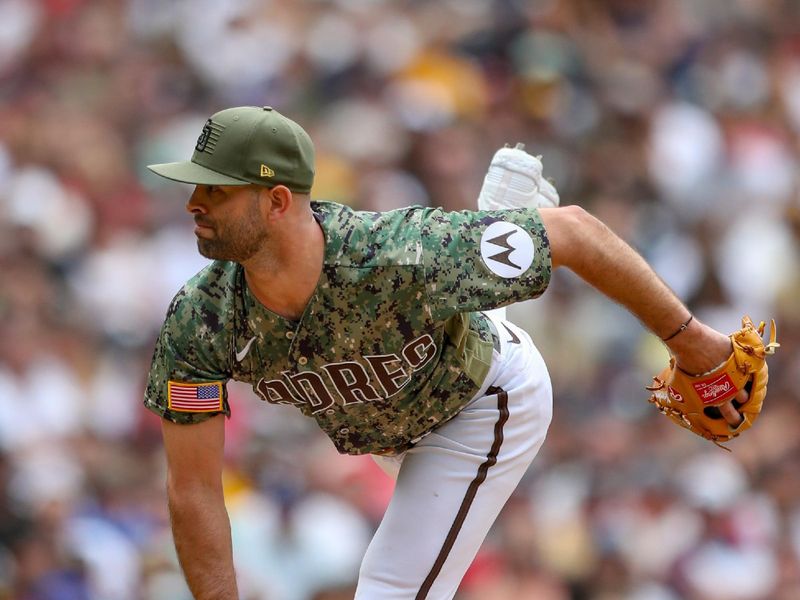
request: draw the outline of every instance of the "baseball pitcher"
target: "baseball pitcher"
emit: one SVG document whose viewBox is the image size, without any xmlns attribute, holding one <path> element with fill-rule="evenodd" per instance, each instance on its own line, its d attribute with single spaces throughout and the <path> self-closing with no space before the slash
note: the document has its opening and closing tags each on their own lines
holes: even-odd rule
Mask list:
<svg viewBox="0 0 800 600">
<path fill-rule="evenodd" d="M 698 390 L 700 412 L 713 407 L 714 435 L 737 435 L 752 423 L 767 383 L 764 357 L 776 344 L 760 345 L 762 329 L 742 337 L 750 352 L 734 352 L 737 342 L 697 320 L 639 256 L 604 225 L 577 206 L 557 207 L 558 196 L 541 177 L 541 162 L 517 148 L 496 156 L 482 195 L 482 205 L 492 210 L 448 212 L 436 208 L 412 207 L 381 213 L 356 211 L 340 204 L 310 200 L 314 171 L 314 145 L 304 129 L 271 107 L 236 107 L 213 114 L 203 128 L 190 161 L 150 166 L 159 175 L 196 186 L 186 206 L 195 221 L 198 252 L 214 261 L 185 284 L 172 301 L 156 345 L 144 400 L 146 407 L 161 416 L 168 469 L 167 491 L 175 545 L 190 589 L 198 599 L 233 600 L 238 599 L 230 530 L 221 484 L 225 417 L 231 414 L 225 384 L 231 379 L 248 382 L 264 402 L 291 405 L 316 422 L 342 454 L 372 454 L 397 480 L 394 496 L 362 562 L 356 597 L 360 600 L 451 599 L 494 520 L 544 442 L 552 412 L 551 385 L 544 362 L 527 333 L 490 310 L 543 294 L 556 267 L 565 266 L 630 311 L 666 343 L 673 356 L 672 369 L 654 380 L 653 401 L 681 423 L 674 374 L 692 374 L 683 395 Z"/>
</svg>

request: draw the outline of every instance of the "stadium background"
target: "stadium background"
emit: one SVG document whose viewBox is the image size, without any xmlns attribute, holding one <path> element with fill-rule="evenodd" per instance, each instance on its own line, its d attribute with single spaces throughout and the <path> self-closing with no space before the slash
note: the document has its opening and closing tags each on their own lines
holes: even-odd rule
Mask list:
<svg viewBox="0 0 800 600">
<path fill-rule="evenodd" d="M 184 207 L 190 189 L 147 174 L 144 164 L 187 157 L 207 115 L 229 105 L 270 104 L 305 125 L 317 143 L 319 173 L 313 196 L 372 210 L 417 203 L 471 209 L 492 152 L 506 142 L 522 141 L 543 160 L 565 203 L 580 203 L 638 248 L 701 318 L 723 330 L 733 330 L 744 311 L 757 320 L 777 317 L 782 350 L 773 358 L 768 406 L 756 427 L 727 453 L 676 428 L 647 404 L 643 386 L 667 355 L 634 319 L 567 273 L 559 273 L 543 299 L 512 308 L 548 360 L 556 391 L 555 419 L 544 450 L 504 511 L 463 584 L 458 600 L 713 600 L 800 599 L 800 353 L 798 162 L 800 158 L 800 4 L 791 0 L 318 0 L 314 1 L 2 0 L 0 12 L 0 600 L 181 600 L 189 597 L 177 567 L 168 527 L 158 419 L 141 407 L 142 390 L 155 338 L 170 297 L 202 265 Z M 323 435 L 293 411 L 263 405 L 248 389 L 232 384 L 226 483 L 243 598 L 262 600 L 336 600 L 350 597 L 360 557 L 392 489 L 369 458 L 338 457 Z"/>
</svg>

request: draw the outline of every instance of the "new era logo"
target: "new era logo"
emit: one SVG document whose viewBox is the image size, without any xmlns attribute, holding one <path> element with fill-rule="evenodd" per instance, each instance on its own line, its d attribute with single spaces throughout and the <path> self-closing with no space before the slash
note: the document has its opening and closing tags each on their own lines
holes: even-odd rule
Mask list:
<svg viewBox="0 0 800 600">
<path fill-rule="evenodd" d="M 260 176 L 263 177 L 273 177 L 275 174 L 274 170 L 263 164 L 261 164 L 260 169 Z"/>
</svg>

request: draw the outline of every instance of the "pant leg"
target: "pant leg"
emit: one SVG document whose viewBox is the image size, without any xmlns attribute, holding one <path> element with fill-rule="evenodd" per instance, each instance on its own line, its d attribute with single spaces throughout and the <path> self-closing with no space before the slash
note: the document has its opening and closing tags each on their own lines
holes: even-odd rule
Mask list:
<svg viewBox="0 0 800 600">
<path fill-rule="evenodd" d="M 367 551 L 361 569 L 355 600 L 445 600 L 453 597 L 464 574 L 474 558 L 491 526 L 543 443 L 552 416 L 552 389 L 544 361 L 526 333 L 509 322 L 501 322 L 498 327 L 502 350 L 495 354 L 496 374 L 487 392 L 473 399 L 456 417 L 424 438 L 402 458 L 394 494 L 386 513 Z"/>
</svg>

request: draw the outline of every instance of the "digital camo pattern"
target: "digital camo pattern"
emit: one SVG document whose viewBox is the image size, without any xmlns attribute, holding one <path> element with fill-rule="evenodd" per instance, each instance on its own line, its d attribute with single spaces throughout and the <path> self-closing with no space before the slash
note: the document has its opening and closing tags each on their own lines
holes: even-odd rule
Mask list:
<svg viewBox="0 0 800 600">
<path fill-rule="evenodd" d="M 170 380 L 182 383 L 226 382 L 232 377 L 228 367 L 230 360 L 230 347 L 233 342 L 234 304 L 229 292 L 234 288 L 231 269 L 226 269 L 227 263 L 216 262 L 197 274 L 180 290 L 171 303 L 155 349 L 145 395 L 145 405 L 173 422 L 194 423 L 203 421 L 217 413 L 200 412 L 192 413 L 172 411 L 168 409 L 168 385 Z M 230 412 L 225 386 L 223 385 L 223 412 L 229 416 Z"/>
<path fill-rule="evenodd" d="M 168 380 L 194 382 L 238 380 L 248 382 L 265 402 L 293 405 L 317 422 L 342 453 L 389 453 L 406 448 L 413 441 L 455 415 L 477 393 L 491 365 L 492 341 L 488 320 L 479 311 L 539 296 L 546 289 L 550 275 L 549 245 L 536 209 L 489 212 L 453 212 L 417 207 L 382 213 L 359 212 L 337 204 L 314 202 L 313 208 L 327 239 L 323 269 L 317 288 L 299 322 L 288 321 L 266 309 L 249 293 L 242 268 L 234 263 L 214 262 L 187 283 L 172 302 L 155 351 L 144 405 L 166 418 L 179 423 L 199 422 L 211 415 L 167 411 L 166 394 Z M 490 267 L 493 260 L 515 265 L 515 235 L 530 235 L 534 250 L 531 265 L 517 277 L 500 277 Z M 482 239 L 487 227 L 498 220 L 514 224 L 519 232 Z M 223 413 L 231 414 L 226 395 Z"/>
</svg>

